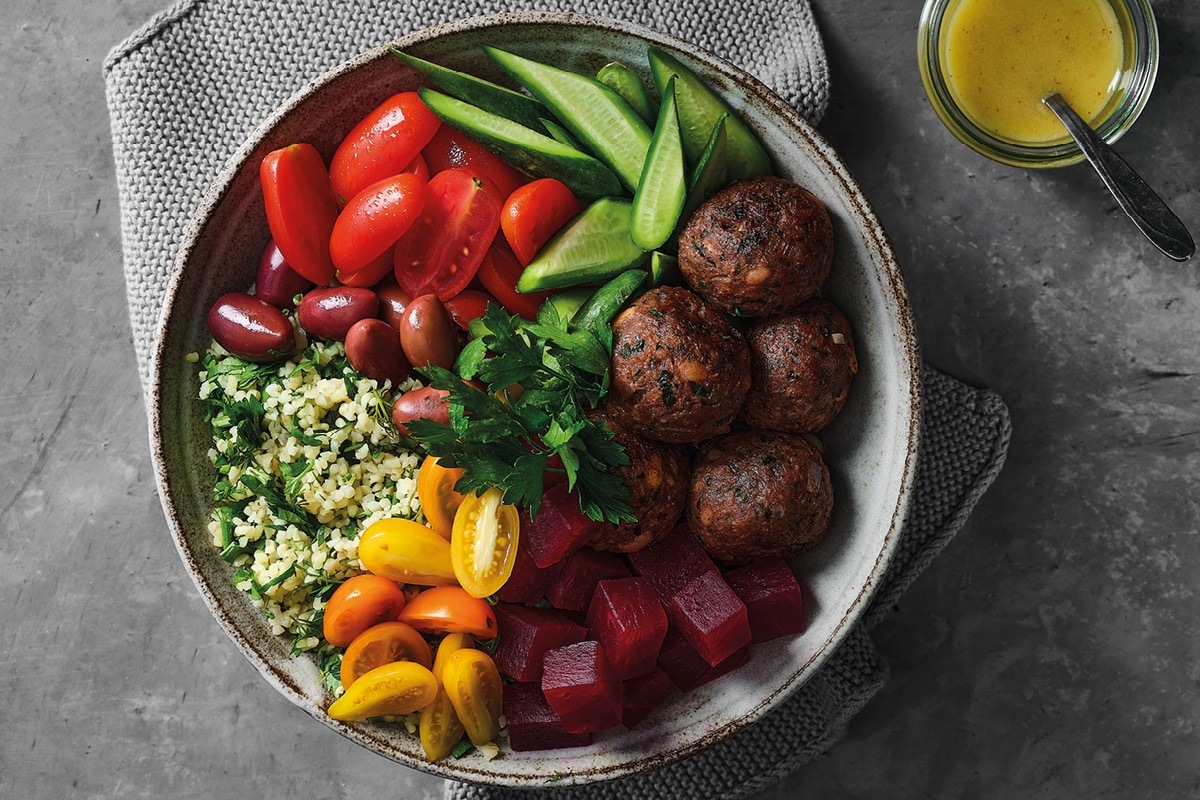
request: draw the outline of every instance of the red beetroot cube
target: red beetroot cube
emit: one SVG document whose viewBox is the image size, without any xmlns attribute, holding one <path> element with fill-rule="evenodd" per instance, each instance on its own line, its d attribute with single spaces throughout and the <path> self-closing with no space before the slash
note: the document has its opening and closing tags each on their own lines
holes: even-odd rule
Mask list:
<svg viewBox="0 0 1200 800">
<path fill-rule="evenodd" d="M 507 723 L 508 741 L 511 748 L 519 752 L 586 746 L 593 742 L 591 733 L 569 733 L 563 728 L 561 720 L 551 707 L 538 684 L 522 683 L 506 683 L 503 688 L 503 707 Z"/>
<path fill-rule="evenodd" d="M 734 670 L 748 662 L 750 658 L 749 648 L 742 648 L 715 666 L 709 665 L 691 645 L 678 629 L 671 627 L 665 637 L 658 661 L 659 665 L 681 691 L 688 692 Z"/>
<path fill-rule="evenodd" d="M 787 561 L 780 557 L 760 558 L 724 574 L 725 581 L 747 607 L 753 644 L 785 636 L 802 633 L 806 626 L 801 588 Z"/>
<path fill-rule="evenodd" d="M 541 686 L 547 700 L 562 721 L 563 727 L 570 733 L 602 731 L 620 725 L 623 702 L 623 686 L 606 657 L 603 646 L 594 641 L 589 640 L 548 651 L 545 655 Z"/>
<path fill-rule="evenodd" d="M 670 622 L 680 629 L 689 642 L 709 664 L 714 666 L 751 641 L 751 633 L 746 606 L 729 587 L 719 572 L 704 572 L 668 599 L 664 604 Z"/>
<path fill-rule="evenodd" d="M 667 616 L 658 597 L 645 578 L 631 577 L 599 581 L 589 607 L 586 621 L 589 637 L 602 645 L 618 677 L 624 680 L 648 674 L 654 670 L 660 648 L 668 627 Z"/>
<path fill-rule="evenodd" d="M 686 523 L 680 523 L 665 536 L 642 549 L 627 556 L 636 575 L 646 578 L 664 603 L 691 581 L 705 572 L 717 572 L 718 568 Z"/>
<path fill-rule="evenodd" d="M 559 562 L 543 569 L 534 562 L 528 551 L 525 537 L 518 537 L 517 553 L 512 574 L 497 594 L 501 602 L 535 605 L 544 599 L 549 588 L 556 580 L 564 562 Z"/>
<path fill-rule="evenodd" d="M 630 577 L 631 573 L 625 560 L 615 553 L 597 551 L 585 546 L 560 562 L 562 566 L 555 582 L 547 589 L 547 598 L 552 606 L 559 609 L 581 611 L 586 610 L 599 582 L 606 579 Z"/>
<path fill-rule="evenodd" d="M 535 682 L 541 679 L 544 655 L 547 651 L 584 640 L 586 636 L 586 629 L 557 610 L 501 603 L 495 607 L 499 634 L 499 643 L 493 657 L 500 672 L 519 682 Z"/>
<path fill-rule="evenodd" d="M 622 724 L 627 728 L 633 729 L 669 697 L 676 692 L 677 688 L 665 671 L 657 665 L 651 673 L 625 681 L 623 688 L 623 699 Z"/>
<path fill-rule="evenodd" d="M 561 560 L 588 542 L 599 528 L 601 524 L 587 517 L 580 508 L 578 495 L 569 491 L 565 482 L 550 487 L 544 492 L 541 506 L 536 517 L 531 519 L 527 510 L 522 509 L 520 523 L 521 538 L 526 541 L 530 556 L 539 567 L 545 568 Z"/>
</svg>

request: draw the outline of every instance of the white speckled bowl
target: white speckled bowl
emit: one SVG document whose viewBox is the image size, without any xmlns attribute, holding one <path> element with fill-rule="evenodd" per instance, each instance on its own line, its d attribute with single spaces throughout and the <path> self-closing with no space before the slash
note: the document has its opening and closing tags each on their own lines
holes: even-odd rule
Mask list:
<svg viewBox="0 0 1200 800">
<path fill-rule="evenodd" d="M 827 203 L 835 223 L 837 257 L 825 293 L 843 309 L 855 328 L 860 368 L 847 408 L 823 436 L 835 484 L 835 515 L 824 543 L 794 562 L 809 595 L 807 633 L 753 648 L 750 662 L 730 675 L 668 702 L 634 732 L 621 729 L 601 735 L 588 748 L 525 754 L 507 752 L 490 763 L 477 754 L 429 765 L 416 739 L 399 726 L 369 722 L 347 724 L 330 720 L 323 711 L 331 699 L 320 683 L 315 661 L 290 656 L 288 642 L 273 636 L 262 616 L 231 584 L 231 568 L 220 559 L 205 530 L 214 476 L 205 454 L 210 442 L 197 397 L 197 369 L 184 356 L 207 347 L 206 310 L 220 293 L 250 287 L 268 233 L 256 168 L 268 151 L 300 140 L 312 143 L 328 158 L 338 141 L 360 117 L 392 93 L 417 86 L 417 76 L 380 46 L 346 63 L 303 89 L 266 120 L 218 176 L 182 241 L 154 362 L 153 457 L 164 509 L 181 556 L 215 618 L 270 683 L 309 714 L 366 747 L 409 766 L 449 778 L 511 786 L 537 786 L 555 775 L 557 785 L 589 783 L 646 771 L 690 755 L 752 723 L 791 694 L 818 670 L 861 614 L 890 561 L 909 502 L 919 435 L 919 357 L 903 282 L 885 234 L 851 176 L 828 144 L 792 109 L 759 82 L 724 61 L 681 41 L 629 24 L 575 15 L 524 13 L 477 18 L 417 32 L 394 43 L 403 50 L 497 80 L 504 80 L 478 47 L 485 42 L 591 73 L 613 58 L 644 68 L 647 42 L 671 49 L 722 93 L 750 123 L 774 157 L 779 173 L 807 186 Z"/>
</svg>

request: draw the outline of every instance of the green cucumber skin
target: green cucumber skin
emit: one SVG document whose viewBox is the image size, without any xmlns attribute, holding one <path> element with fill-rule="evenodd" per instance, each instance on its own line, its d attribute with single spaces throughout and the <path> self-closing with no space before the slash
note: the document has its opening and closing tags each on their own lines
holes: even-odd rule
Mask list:
<svg viewBox="0 0 1200 800">
<path fill-rule="evenodd" d="M 651 286 L 658 287 L 668 285 L 677 286 L 684 285 L 684 280 L 678 266 L 678 262 L 675 256 L 659 251 L 655 251 L 650 255 L 649 271 Z"/>
<path fill-rule="evenodd" d="M 621 182 L 607 166 L 591 156 L 561 143 L 546 135 L 442 93 L 422 87 L 417 93 L 432 112 L 446 123 L 477 140 L 513 166 L 529 174 L 539 177 L 554 177 L 566 184 L 577 196 L 591 198 L 619 194 L 622 189 Z"/>
<path fill-rule="evenodd" d="M 604 281 L 626 270 L 639 266 L 646 259 L 646 252 L 634 243 L 630 234 L 632 202 L 624 198 L 606 197 L 594 201 L 549 240 L 525 268 L 516 286 L 518 292 L 532 292 Z"/>
<path fill-rule="evenodd" d="M 609 325 L 623 306 L 636 295 L 647 279 L 647 271 L 639 269 L 631 269 L 620 273 L 594 291 L 572 317 L 572 323 L 590 330 Z"/>
<path fill-rule="evenodd" d="M 409 66 L 419 72 L 445 93 L 462 101 L 527 127 L 537 129 L 541 118 L 550 114 L 536 99 L 486 80 L 433 63 L 402 52 L 393 48 L 391 52 Z"/>
<path fill-rule="evenodd" d="M 676 105 L 675 78 L 671 77 L 664 88 L 662 103 L 643 171 L 633 202 L 631 232 L 634 242 L 646 250 L 654 250 L 665 244 L 678 224 L 686 199 L 685 170 L 683 150 Z"/>
<path fill-rule="evenodd" d="M 651 137 L 650 128 L 625 100 L 610 88 L 594 78 L 535 61 L 483 44 L 484 51 L 503 69 L 552 112 L 563 125 L 598 158 L 612 169 L 630 193 L 636 190 Z M 610 126 L 602 125 L 602 121 L 611 122 Z"/>
<path fill-rule="evenodd" d="M 597 74 L 597 79 L 612 89 L 623 98 L 648 125 L 655 125 L 659 111 L 657 105 L 650 97 L 642 80 L 632 68 L 620 62 L 611 62 L 600 69 Z"/>
<path fill-rule="evenodd" d="M 728 182 L 728 164 L 726 154 L 727 140 L 726 125 L 729 118 L 728 114 L 722 114 L 719 118 L 689 182 L 688 194 L 680 220 L 680 226 L 700 204 Z"/>
<path fill-rule="evenodd" d="M 559 290 L 546 299 L 557 311 L 561 319 L 572 320 L 581 308 L 594 293 L 594 290 L 589 287 L 580 286 Z"/>
</svg>

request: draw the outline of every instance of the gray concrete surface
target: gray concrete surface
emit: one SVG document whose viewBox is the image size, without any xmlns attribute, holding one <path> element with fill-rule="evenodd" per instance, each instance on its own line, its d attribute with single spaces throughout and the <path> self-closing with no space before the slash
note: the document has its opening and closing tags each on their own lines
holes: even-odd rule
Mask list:
<svg viewBox="0 0 1200 800">
<path fill-rule="evenodd" d="M 822 129 L 861 182 L 892 238 L 907 277 L 927 358 L 951 374 L 1000 391 L 1012 408 L 1015 433 L 1008 466 L 964 530 L 911 590 L 877 638 L 892 667 L 891 681 L 828 754 L 760 797 L 981 798 L 1200 798 L 1200 536 L 1200 376 L 1200 292 L 1196 263 L 1175 266 L 1139 238 L 1087 167 L 1029 173 L 988 162 L 952 141 L 925 102 L 914 58 L 919 0 L 813 0 L 830 55 L 835 92 Z M 213 622 L 186 575 L 164 528 L 148 459 L 147 434 L 124 303 L 118 211 L 101 71 L 106 51 L 166 5 L 165 0 L 8 0 L 0 11 L 0 137 L 4 190 L 0 195 L 0 341 L 6 354 L 0 397 L 0 798 L 435 797 L 441 782 L 364 751 L 293 708 L 258 676 Z M 1118 147 L 1200 233 L 1200 7 L 1192 0 L 1155 1 L 1163 38 L 1159 83 L 1141 121 Z"/>
</svg>

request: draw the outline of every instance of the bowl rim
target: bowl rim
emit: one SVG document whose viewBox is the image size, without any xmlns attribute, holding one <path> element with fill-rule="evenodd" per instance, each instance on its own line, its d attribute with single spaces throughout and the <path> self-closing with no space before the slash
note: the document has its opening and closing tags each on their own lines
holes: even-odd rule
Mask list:
<svg viewBox="0 0 1200 800">
<path fill-rule="evenodd" d="M 181 519 L 170 501 L 174 496 L 166 474 L 164 402 L 168 389 L 165 365 L 168 320 L 176 307 L 186 303 L 179 290 L 189 257 L 217 208 L 223 203 L 248 157 L 311 92 L 388 54 L 390 48 L 402 49 L 452 34 L 512 25 L 598 28 L 671 49 L 734 81 L 786 125 L 799 131 L 811 144 L 831 180 L 837 183 L 865 225 L 860 232 L 878 258 L 878 277 L 903 339 L 904 359 L 895 369 L 903 379 L 899 392 L 906 431 L 904 457 L 891 517 L 868 577 L 826 641 L 821 642 L 812 658 L 796 667 L 783 685 L 763 698 L 751 712 L 680 747 L 593 770 L 576 770 L 555 785 L 573 785 L 614 779 L 663 767 L 688 757 L 750 726 L 805 684 L 838 647 L 863 616 L 898 547 L 901 529 L 911 505 L 921 437 L 922 365 L 911 307 L 898 263 L 886 234 L 866 197 L 833 147 L 794 109 L 765 84 L 737 66 L 699 46 L 636 23 L 583 13 L 528 11 L 478 15 L 425 28 L 372 47 L 305 83 L 267 116 L 223 164 L 184 229 L 168 282 L 165 302 L 158 321 L 151 365 L 150 440 L 156 483 L 172 538 L 189 574 L 218 623 L 260 674 L 291 702 L 346 737 L 399 763 L 439 777 L 493 785 L 517 787 L 545 786 L 545 780 L 472 769 L 463 764 L 430 763 L 412 759 L 390 747 L 367 728 L 335 721 L 311 708 L 293 677 L 278 669 L 237 625 L 231 614 L 216 599 L 196 565 L 190 559 Z"/>
</svg>

